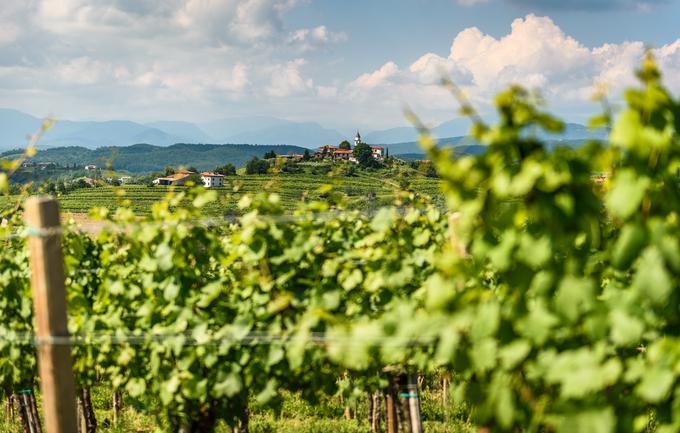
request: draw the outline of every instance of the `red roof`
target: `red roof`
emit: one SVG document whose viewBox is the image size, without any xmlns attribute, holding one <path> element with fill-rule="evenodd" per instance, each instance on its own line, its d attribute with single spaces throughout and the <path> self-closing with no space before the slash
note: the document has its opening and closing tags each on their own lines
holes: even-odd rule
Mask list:
<svg viewBox="0 0 680 433">
<path fill-rule="evenodd" d="M 200 175 L 207 177 L 224 177 L 224 175 L 216 173 L 210 172 L 204 172 Z"/>
<path fill-rule="evenodd" d="M 338 149 L 333 153 L 338 154 L 352 154 L 353 152 L 352 150 L 344 149 Z"/>
<path fill-rule="evenodd" d="M 384 148 L 380 146 L 371 146 L 371 149 L 376 150 L 383 150 Z"/>
<path fill-rule="evenodd" d="M 337 146 L 329 145 L 324 145 L 326 146 L 322 146 L 318 149 L 326 149 L 330 150 L 337 149 L 339 148 Z"/>
</svg>

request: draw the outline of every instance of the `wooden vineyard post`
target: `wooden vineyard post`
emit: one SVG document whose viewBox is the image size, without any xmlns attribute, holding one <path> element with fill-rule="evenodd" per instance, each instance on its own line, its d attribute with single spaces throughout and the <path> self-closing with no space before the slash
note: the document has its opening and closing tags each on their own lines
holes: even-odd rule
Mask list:
<svg viewBox="0 0 680 433">
<path fill-rule="evenodd" d="M 398 400 L 396 388 L 393 377 L 390 376 L 389 384 L 385 394 L 385 410 L 386 414 L 385 418 L 386 430 L 387 433 L 398 433 L 399 429 L 398 416 L 397 410 Z"/>
<path fill-rule="evenodd" d="M 38 344 L 38 363 L 45 416 L 45 425 L 47 433 L 73 433 L 78 431 L 76 412 L 75 386 L 72 367 L 71 350 L 67 325 L 65 280 L 58 205 L 55 199 L 43 197 L 32 197 L 25 202 L 25 219 L 29 229 L 29 246 L 33 303 L 36 321 L 36 333 Z"/>
</svg>

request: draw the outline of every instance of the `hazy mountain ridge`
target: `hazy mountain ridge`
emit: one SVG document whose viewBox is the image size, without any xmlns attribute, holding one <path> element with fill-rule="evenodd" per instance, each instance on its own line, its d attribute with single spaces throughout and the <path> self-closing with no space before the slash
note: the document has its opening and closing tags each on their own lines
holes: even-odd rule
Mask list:
<svg viewBox="0 0 680 433">
<path fill-rule="evenodd" d="M 139 143 L 149 143 L 156 146 L 168 146 L 178 143 L 244 143 L 264 145 L 288 145 L 314 148 L 329 144 L 336 144 L 345 139 L 352 139 L 334 129 L 326 128 L 314 122 L 297 122 L 265 116 L 227 118 L 205 123 L 196 123 L 181 121 L 160 121 L 143 124 L 125 120 L 97 121 L 59 121 L 44 135 L 39 143 L 40 148 L 80 146 L 91 149 L 116 146 L 128 146 Z M 42 122 L 39 118 L 12 109 L 0 109 L 0 150 L 26 147 L 27 135 L 38 130 Z M 363 141 L 372 144 L 382 144 L 392 148 L 391 154 L 422 153 L 416 143 L 418 134 L 414 127 L 398 127 L 363 133 Z M 607 130 L 592 131 L 583 125 L 568 123 L 563 133 L 554 135 L 540 131 L 535 134 L 544 140 L 581 140 L 606 137 Z M 455 137 L 465 136 L 469 132 L 470 121 L 464 117 L 439 124 L 431 129 L 432 135 L 443 140 L 450 140 Z"/>
</svg>

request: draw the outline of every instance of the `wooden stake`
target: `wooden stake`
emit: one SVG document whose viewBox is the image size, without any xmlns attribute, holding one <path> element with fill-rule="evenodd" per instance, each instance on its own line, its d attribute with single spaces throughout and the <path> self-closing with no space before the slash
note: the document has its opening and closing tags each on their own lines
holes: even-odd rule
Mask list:
<svg viewBox="0 0 680 433">
<path fill-rule="evenodd" d="M 396 388 L 393 377 L 390 377 L 389 385 L 385 393 L 385 407 L 386 417 L 385 415 L 386 429 L 386 433 L 398 433 L 399 427 L 397 410 L 398 400 Z"/>
<path fill-rule="evenodd" d="M 71 349 L 68 338 L 66 307 L 66 295 L 64 281 L 64 266 L 61 240 L 58 204 L 55 199 L 42 197 L 32 197 L 25 202 L 25 218 L 29 228 L 29 246 L 32 281 L 33 302 L 36 320 L 36 333 L 38 340 L 38 362 L 45 415 L 46 432 L 51 433 L 73 433 L 78 431 L 76 411 L 75 386 L 72 367 Z"/>
</svg>

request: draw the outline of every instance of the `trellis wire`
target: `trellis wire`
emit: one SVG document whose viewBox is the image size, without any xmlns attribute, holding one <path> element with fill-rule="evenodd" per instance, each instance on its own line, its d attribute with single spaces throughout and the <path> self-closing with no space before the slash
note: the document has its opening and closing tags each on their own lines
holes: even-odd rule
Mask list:
<svg viewBox="0 0 680 433">
<path fill-rule="evenodd" d="M 151 343 L 176 342 L 183 339 L 182 346 L 197 346 L 218 345 L 226 343 L 243 346 L 286 344 L 293 344 L 301 341 L 308 344 L 324 345 L 330 343 L 336 343 L 365 344 L 352 335 L 329 335 L 317 332 L 299 335 L 285 335 L 263 332 L 250 332 L 242 337 L 206 336 L 197 337 L 191 332 L 166 334 L 150 333 L 120 334 L 95 333 L 79 334 L 64 336 L 37 337 L 34 333 L 9 333 L 5 335 L 0 335 L 0 343 L 42 345 L 55 345 L 88 346 L 107 344 L 118 345 L 143 345 Z M 425 341 L 419 339 L 396 337 L 382 337 L 369 343 L 372 345 L 398 347 L 428 347 L 433 345 L 433 341 Z M 431 340 L 436 340 L 435 336 Z"/>
</svg>

